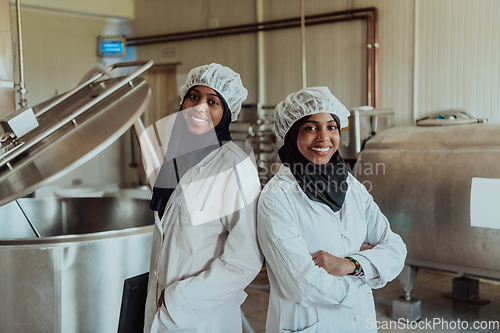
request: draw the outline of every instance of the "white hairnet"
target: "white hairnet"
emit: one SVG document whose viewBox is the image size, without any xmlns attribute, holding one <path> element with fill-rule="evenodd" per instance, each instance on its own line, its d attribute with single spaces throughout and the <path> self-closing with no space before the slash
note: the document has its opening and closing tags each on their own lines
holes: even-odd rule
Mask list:
<svg viewBox="0 0 500 333">
<path fill-rule="evenodd" d="M 244 88 L 239 75 L 229 68 L 215 63 L 210 64 L 197 67 L 192 69 L 188 74 L 185 84 L 180 88 L 181 102 L 182 103 L 185 96 L 192 87 L 199 85 L 203 85 L 213 89 L 223 97 L 227 104 L 231 113 L 231 121 L 235 121 L 237 118 L 241 110 L 241 103 L 247 98 L 248 92 L 246 88 Z"/>
<path fill-rule="evenodd" d="M 312 115 L 318 113 L 326 113 L 335 114 L 340 120 L 339 128 L 345 128 L 348 124 L 348 118 L 351 114 L 348 110 L 330 91 L 327 87 L 312 87 L 303 89 L 295 93 L 289 94 L 286 99 L 278 104 L 275 109 L 275 131 L 279 140 L 283 143 L 286 134 L 294 123 L 305 116 Z"/>
</svg>

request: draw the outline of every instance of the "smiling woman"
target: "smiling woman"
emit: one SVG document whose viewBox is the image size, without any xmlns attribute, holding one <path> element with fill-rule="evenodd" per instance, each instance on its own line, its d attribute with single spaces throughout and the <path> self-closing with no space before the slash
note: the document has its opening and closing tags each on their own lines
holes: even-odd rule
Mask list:
<svg viewBox="0 0 500 333">
<path fill-rule="evenodd" d="M 324 165 L 329 162 L 334 153 L 337 151 L 340 141 L 340 134 L 337 122 L 331 114 L 325 113 L 320 113 L 309 116 L 303 125 L 299 127 L 297 141 L 297 145 L 300 152 L 305 157 L 312 163 Z"/>
<path fill-rule="evenodd" d="M 185 98 L 181 108 L 184 112 L 184 117 L 190 131 L 194 134 L 202 134 L 219 125 L 223 117 L 224 111 L 224 106 L 222 100 L 216 91 L 209 87 L 201 85 L 191 88 Z"/>
<path fill-rule="evenodd" d="M 246 296 L 243 290 L 255 277 L 262 267 L 262 257 L 258 246 L 256 232 L 256 207 L 260 184 L 252 152 L 231 141 L 229 126 L 231 120 L 236 120 L 247 94 L 238 73 L 216 63 L 195 68 L 189 72 L 186 82 L 180 89 L 182 101 L 180 110 L 164 122 L 170 124 L 169 130 L 161 131 L 160 137 L 165 153 L 161 168 L 155 182 L 150 207 L 156 211 L 147 295 L 144 332 L 207 332 L 236 333 L 242 331 L 240 307 Z"/>
<path fill-rule="evenodd" d="M 380 288 L 398 275 L 403 267 L 406 254 L 406 248 L 400 237 L 391 231 L 389 223 L 362 184 L 349 174 L 347 166 L 338 151 L 340 137 L 339 128 L 347 126 L 349 112 L 331 93 L 327 87 L 314 87 L 291 94 L 275 108 L 275 128 L 277 136 L 284 144 L 278 153 L 283 163 L 278 172 L 265 187 L 259 199 L 258 214 L 258 234 L 261 248 L 266 258 L 271 290 L 266 332 L 372 332 L 377 330 L 366 326 L 366 322 L 376 318 L 371 288 Z"/>
</svg>

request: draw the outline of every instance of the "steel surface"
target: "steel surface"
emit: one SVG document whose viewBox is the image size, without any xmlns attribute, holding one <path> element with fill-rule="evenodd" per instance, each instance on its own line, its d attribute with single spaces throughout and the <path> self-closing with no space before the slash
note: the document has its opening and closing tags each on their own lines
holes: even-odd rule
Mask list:
<svg viewBox="0 0 500 333">
<path fill-rule="evenodd" d="M 0 207 L 0 276 L 0 292 L 2 299 L 0 306 L 0 332 L 48 332 L 52 333 L 87 332 L 117 332 L 118 323 L 124 279 L 143 273 L 148 271 L 154 219 L 147 200 L 104 198 L 80 199 L 19 199 L 20 205 L 43 237 L 35 238 L 18 206 L 13 202 Z"/>
<path fill-rule="evenodd" d="M 141 78 L 134 79 L 131 85 L 125 85 L 112 94 L 106 99 L 93 106 L 75 119 L 75 123 L 70 122 L 51 132 L 52 128 L 62 120 L 69 117 L 94 98 L 112 88 L 121 78 L 115 78 L 90 85 L 54 107 L 51 111 L 38 116 L 39 127 L 20 139 L 26 142 L 23 153 L 10 162 L 12 170 L 5 165 L 0 168 L 0 206 L 32 192 L 40 186 L 61 176 L 84 163 L 106 148 L 130 127 L 143 111 L 151 95 L 151 90 L 149 84 Z M 52 101 L 47 101 L 33 108 L 36 114 L 37 110 Z"/>
<path fill-rule="evenodd" d="M 392 229 L 402 237 L 408 248 L 407 264 L 496 279 L 500 279 L 500 230 L 495 229 L 472 227 L 470 220 L 470 200 L 472 177 L 500 179 L 500 169 L 497 164 L 500 159 L 500 125 L 486 124 L 474 124 L 440 127 L 398 127 L 387 130 L 370 139 L 359 156 L 356 171 L 356 178 L 365 184 L 384 214 L 388 217 Z"/>
</svg>

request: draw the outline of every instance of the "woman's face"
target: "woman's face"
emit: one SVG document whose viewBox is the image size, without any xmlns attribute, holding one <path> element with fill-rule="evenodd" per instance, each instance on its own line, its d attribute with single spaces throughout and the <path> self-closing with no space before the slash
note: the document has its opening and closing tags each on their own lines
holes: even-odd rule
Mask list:
<svg viewBox="0 0 500 333">
<path fill-rule="evenodd" d="M 324 164 L 328 163 L 333 155 L 338 149 L 340 141 L 340 135 L 338 125 L 330 113 L 318 113 L 311 116 L 303 125 L 299 127 L 297 141 L 297 145 L 300 152 L 311 162 L 315 164 Z"/>
<path fill-rule="evenodd" d="M 203 134 L 218 125 L 222 118 L 224 110 L 222 101 L 214 90 L 205 86 L 200 85 L 191 88 L 188 92 L 181 108 L 183 111 L 184 118 L 190 131 L 195 134 Z"/>
</svg>

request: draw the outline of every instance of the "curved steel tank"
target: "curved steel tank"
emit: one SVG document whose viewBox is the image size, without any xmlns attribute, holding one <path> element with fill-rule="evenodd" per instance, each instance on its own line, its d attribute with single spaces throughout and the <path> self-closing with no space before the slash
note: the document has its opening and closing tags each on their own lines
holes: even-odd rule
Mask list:
<svg viewBox="0 0 500 333">
<path fill-rule="evenodd" d="M 389 129 L 375 136 L 367 142 L 365 148 L 359 156 L 356 168 L 356 178 L 365 184 L 384 214 L 388 217 L 393 231 L 401 235 L 408 248 L 407 265 L 448 271 L 474 276 L 496 279 L 500 279 L 500 229 L 475 227 L 471 225 L 471 188 L 473 178 L 485 178 L 500 179 L 500 125 L 492 124 L 468 124 L 464 125 L 434 127 L 404 126 Z"/>
<path fill-rule="evenodd" d="M 87 161 L 107 147 L 135 123 L 140 124 L 138 118 L 144 110 L 152 93 L 148 83 L 138 76 L 153 65 L 151 60 L 116 64 L 96 70 L 91 70 L 76 88 L 41 104 L 0 117 L 1 134 L 0 149 L 0 332 L 16 333 L 33 332 L 61 333 L 84 332 L 117 332 L 124 280 L 148 271 L 154 219 L 148 201 L 117 198 L 40 199 L 22 198 Z M 130 74 L 101 80 L 105 72 L 112 77 L 111 70 L 125 67 L 139 67 Z"/>
<path fill-rule="evenodd" d="M 124 279 L 143 273 L 148 271 L 154 219 L 147 200 L 108 198 L 34 199 L 24 198 L 0 207 L 0 294 L 2 299 L 0 307 L 0 332 L 65 332 L 117 332 Z"/>
</svg>

